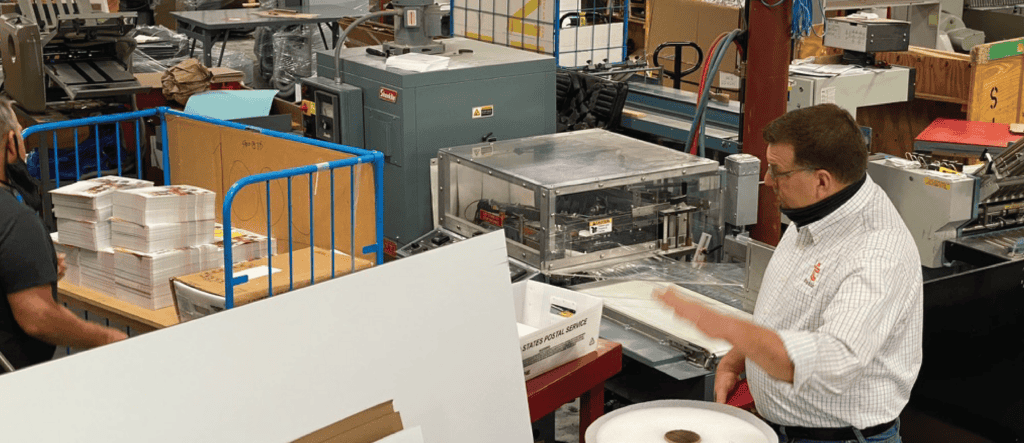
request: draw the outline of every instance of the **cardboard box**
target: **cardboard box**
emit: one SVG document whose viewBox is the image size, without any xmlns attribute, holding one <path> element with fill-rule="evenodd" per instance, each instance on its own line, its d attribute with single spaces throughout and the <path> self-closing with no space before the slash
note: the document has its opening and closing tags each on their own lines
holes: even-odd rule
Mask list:
<svg viewBox="0 0 1024 443">
<path fill-rule="evenodd" d="M 367 409 L 325 427 L 296 440 L 292 443 L 349 443 L 374 442 L 403 429 L 399 413 L 393 410 L 393 401 L 388 401 Z"/>
<path fill-rule="evenodd" d="M 273 294 L 277 295 L 332 279 L 332 258 L 334 262 L 334 278 L 346 275 L 351 272 L 353 264 L 351 257 L 338 251 L 334 251 L 334 258 L 331 252 L 318 248 L 313 248 L 313 257 L 311 261 L 310 248 L 293 251 L 291 261 L 288 253 L 275 255 L 271 260 L 261 259 L 238 263 L 233 266 L 234 276 L 249 275 L 249 281 L 234 287 L 234 302 L 236 307 L 266 298 L 270 295 L 268 282 L 273 285 Z M 224 309 L 225 295 L 225 273 L 223 268 L 191 274 L 170 279 L 175 308 L 181 321 L 186 321 L 201 317 Z M 355 271 L 366 269 L 373 265 L 370 261 L 355 258 Z M 313 275 L 309 274 L 312 262 Z"/>
<path fill-rule="evenodd" d="M 646 6 L 647 27 L 646 50 L 648 63 L 653 66 L 654 52 L 660 44 L 668 42 L 695 42 L 702 49 L 706 58 L 715 40 L 720 34 L 740 28 L 743 9 L 699 0 L 648 0 Z M 736 46 L 732 44 L 719 67 L 719 72 L 713 80 L 712 86 L 728 91 L 731 98 L 737 99 L 740 83 L 739 61 Z M 681 89 L 696 93 L 700 79 L 700 68 L 697 71 L 683 78 Z M 668 48 L 659 53 L 658 64 L 668 70 L 674 70 L 674 49 Z M 682 71 L 688 70 L 698 62 L 696 52 L 691 48 L 683 48 Z M 673 81 L 667 77 L 661 82 L 666 86 L 673 87 Z M 680 24 L 680 17 L 685 17 L 685 24 Z"/>
<path fill-rule="evenodd" d="M 525 378 L 528 380 L 595 350 L 599 333 L 604 300 L 596 297 L 534 281 L 524 281 L 512 285 L 517 322 L 527 327 L 520 326 L 520 340 Z"/>
<path fill-rule="evenodd" d="M 335 242 L 332 247 L 331 172 L 325 170 L 313 175 L 312 181 L 307 175 L 292 178 L 291 201 L 289 205 L 287 180 L 272 180 L 268 199 L 265 183 L 244 187 L 236 196 L 232 208 L 232 226 L 280 239 L 279 251 L 286 250 L 290 233 L 296 249 L 314 245 L 324 249 L 332 248 L 348 252 L 352 241 L 352 226 L 349 215 L 352 194 L 355 199 L 355 256 L 372 259 L 372 253 L 363 254 L 361 247 L 376 243 L 375 195 L 373 165 L 365 162 L 352 168 L 334 169 L 334 226 Z M 351 158 L 349 154 L 296 141 L 281 139 L 251 131 L 235 129 L 175 116 L 167 116 L 172 182 L 178 184 L 188 184 L 217 191 L 217 217 L 221 223 L 223 198 L 234 183 L 245 177 L 261 173 Z M 313 188 L 313 221 L 314 239 L 310 239 L 310 184 Z M 267 233 L 267 209 L 270 205 L 271 233 Z M 350 183 L 353 179 L 357 187 L 350 193 Z M 289 208 L 292 212 L 291 229 L 289 229 Z"/>
</svg>

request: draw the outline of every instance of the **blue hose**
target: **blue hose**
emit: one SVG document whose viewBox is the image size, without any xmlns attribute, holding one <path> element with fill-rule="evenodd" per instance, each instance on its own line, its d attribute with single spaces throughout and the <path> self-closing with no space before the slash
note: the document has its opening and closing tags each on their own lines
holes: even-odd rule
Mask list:
<svg viewBox="0 0 1024 443">
<path fill-rule="evenodd" d="M 693 135 L 694 131 L 698 131 L 699 155 L 704 158 L 704 130 L 706 123 L 706 118 L 705 113 L 708 103 L 711 88 L 708 84 L 699 98 L 691 127 L 689 133 Z M 739 34 L 741 30 L 734 30 L 727 35 L 714 50 L 710 60 L 707 78 L 710 83 L 713 80 L 718 71 L 720 65 L 733 41 Z M 692 138 L 688 138 L 687 142 L 684 148 L 685 152 L 690 152 Z"/>
</svg>

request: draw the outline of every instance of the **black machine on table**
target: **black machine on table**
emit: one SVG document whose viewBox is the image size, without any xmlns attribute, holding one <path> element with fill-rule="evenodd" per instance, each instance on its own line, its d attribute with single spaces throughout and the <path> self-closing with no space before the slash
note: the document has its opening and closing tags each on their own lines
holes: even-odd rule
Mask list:
<svg viewBox="0 0 1024 443">
<path fill-rule="evenodd" d="M 18 6 L 21 12 L 16 14 L 6 14 L 0 22 L 0 38 L 4 43 L 0 48 L 3 60 L 4 90 L 23 107 L 30 112 L 43 112 L 48 102 L 130 95 L 145 90 L 131 72 L 131 56 L 136 47 L 135 41 L 126 35 L 134 28 L 136 21 L 135 13 L 112 13 L 94 12 L 88 0 L 20 0 Z"/>
</svg>

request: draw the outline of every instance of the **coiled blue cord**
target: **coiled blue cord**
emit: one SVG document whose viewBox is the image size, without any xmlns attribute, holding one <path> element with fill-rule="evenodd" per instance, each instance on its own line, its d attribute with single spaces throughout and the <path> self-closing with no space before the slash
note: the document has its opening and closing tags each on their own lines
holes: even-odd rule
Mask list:
<svg viewBox="0 0 1024 443">
<path fill-rule="evenodd" d="M 807 36 L 811 33 L 813 25 L 813 9 L 812 0 L 793 0 L 791 33 L 793 37 L 803 36 Z"/>
</svg>

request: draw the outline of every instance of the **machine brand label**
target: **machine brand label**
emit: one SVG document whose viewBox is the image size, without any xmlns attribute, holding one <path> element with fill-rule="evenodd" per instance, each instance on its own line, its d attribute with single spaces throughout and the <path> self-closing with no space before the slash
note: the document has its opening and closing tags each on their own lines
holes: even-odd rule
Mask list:
<svg viewBox="0 0 1024 443">
<path fill-rule="evenodd" d="M 487 106 L 475 107 L 472 111 L 472 118 L 475 119 L 486 118 L 494 116 L 494 105 L 489 105 Z"/>
<path fill-rule="evenodd" d="M 397 256 L 397 244 L 392 240 L 385 238 L 384 241 L 384 252 L 386 256 L 395 257 Z"/>
<path fill-rule="evenodd" d="M 950 183 L 935 179 L 926 177 L 924 180 L 924 185 L 931 186 L 943 189 L 948 191 L 952 188 Z"/>
<path fill-rule="evenodd" d="M 612 232 L 613 225 L 611 217 L 608 219 L 598 220 L 589 223 L 590 230 L 590 234 L 593 235 L 608 233 Z"/>
<path fill-rule="evenodd" d="M 504 216 L 480 209 L 479 212 L 479 217 L 480 221 L 487 223 L 496 227 L 503 227 L 503 222 Z"/>
<path fill-rule="evenodd" d="M 384 101 L 392 103 L 397 103 L 398 97 L 398 92 L 387 88 L 381 87 L 379 93 L 379 98 Z"/>
</svg>

